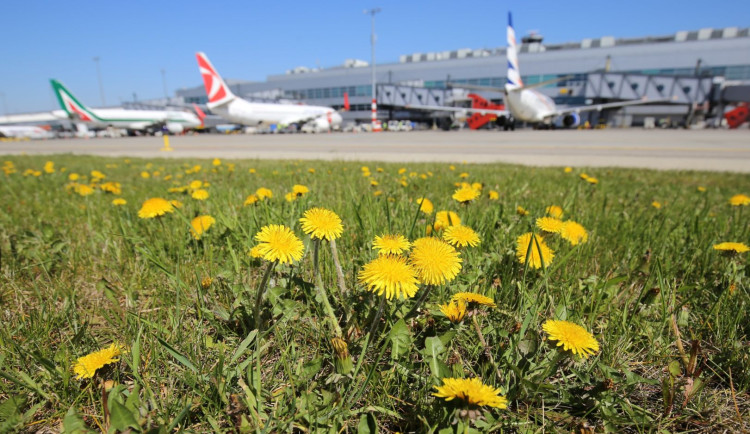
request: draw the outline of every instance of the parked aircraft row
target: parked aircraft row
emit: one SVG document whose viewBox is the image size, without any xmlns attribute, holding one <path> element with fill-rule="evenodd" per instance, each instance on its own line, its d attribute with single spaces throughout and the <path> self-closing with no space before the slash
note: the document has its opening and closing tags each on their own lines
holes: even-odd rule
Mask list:
<svg viewBox="0 0 750 434">
<path fill-rule="evenodd" d="M 315 131 L 324 131 L 341 128 L 342 115 L 331 107 L 284 103 L 267 103 L 251 102 L 234 95 L 204 53 L 198 52 L 196 57 L 208 99 L 207 108 L 229 121 L 240 125 L 255 126 L 266 124 L 276 124 L 305 126 Z M 557 80 L 528 85 L 524 85 L 520 75 L 515 34 L 510 13 L 509 12 L 507 31 L 507 81 L 503 89 L 507 109 L 502 110 L 440 106 L 420 106 L 419 109 L 440 112 L 493 114 L 502 120 L 507 129 L 514 127 L 516 120 L 537 124 L 551 124 L 556 120 L 564 126 L 569 127 L 578 125 L 580 112 L 657 102 L 642 100 L 563 108 L 557 108 L 552 99 L 536 90 Z M 196 112 L 159 110 L 93 109 L 86 106 L 57 80 L 50 80 L 62 110 L 51 112 L 55 118 L 66 118 L 89 125 L 95 128 L 115 127 L 133 131 L 151 132 L 163 129 L 174 134 L 202 126 L 205 116 L 196 105 Z M 17 134 L 33 134 L 29 129 L 18 129 Z M 5 130 L 1 134 L 13 134 L 13 130 Z M 348 109 L 348 99 L 345 95 L 345 109 Z"/>
</svg>

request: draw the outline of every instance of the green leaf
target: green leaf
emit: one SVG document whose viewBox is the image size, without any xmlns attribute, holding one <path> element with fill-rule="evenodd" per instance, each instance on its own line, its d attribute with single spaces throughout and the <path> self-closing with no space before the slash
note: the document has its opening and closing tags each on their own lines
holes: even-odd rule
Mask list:
<svg viewBox="0 0 750 434">
<path fill-rule="evenodd" d="M 316 375 L 320 371 L 322 367 L 322 360 L 321 356 L 311 360 L 304 363 L 302 367 L 301 378 L 299 378 L 303 381 L 310 379 Z"/>
<path fill-rule="evenodd" d="M 430 337 L 425 340 L 425 348 L 423 352 L 425 359 L 429 366 L 433 376 L 437 378 L 442 378 L 450 371 L 442 359 L 442 355 L 446 350 L 439 337 Z"/>
<path fill-rule="evenodd" d="M 125 431 L 130 428 L 140 431 L 140 426 L 134 414 L 123 404 L 117 399 L 111 395 L 108 401 L 108 405 L 110 409 L 110 432 L 117 431 Z"/>
<path fill-rule="evenodd" d="M 73 434 L 82 433 L 87 433 L 92 432 L 85 424 L 72 405 L 67 412 L 63 420 L 63 432 Z"/>
<path fill-rule="evenodd" d="M 391 342 L 392 346 L 391 353 L 391 358 L 395 359 L 408 352 L 412 341 L 412 337 L 410 332 L 403 319 L 400 319 L 392 328 L 389 334 L 388 338 Z"/>
<path fill-rule="evenodd" d="M 669 363 L 668 368 L 669 371 L 671 376 L 675 378 L 680 376 L 681 375 L 681 371 L 680 362 L 676 360 L 673 360 L 673 361 Z"/>
<path fill-rule="evenodd" d="M 253 329 L 247 336 L 240 344 L 232 356 L 230 360 L 230 365 L 233 364 L 243 355 L 245 351 L 255 338 L 257 334 L 257 329 Z"/>
<path fill-rule="evenodd" d="M 374 434 L 378 433 L 377 424 L 376 420 L 372 414 L 363 414 L 360 419 L 358 426 L 358 434 Z"/>
<path fill-rule="evenodd" d="M 162 346 L 176 359 L 184 366 L 196 373 L 199 371 L 185 356 L 180 353 L 161 338 L 157 337 L 157 339 Z"/>
</svg>

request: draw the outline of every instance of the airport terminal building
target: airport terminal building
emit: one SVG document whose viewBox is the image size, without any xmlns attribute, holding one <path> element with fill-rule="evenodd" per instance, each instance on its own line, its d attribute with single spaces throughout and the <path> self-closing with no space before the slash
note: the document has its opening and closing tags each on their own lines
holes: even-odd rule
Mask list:
<svg viewBox="0 0 750 434">
<path fill-rule="evenodd" d="M 539 35 L 524 36 L 519 55 L 519 61 L 522 78 L 527 85 L 562 77 L 567 79 L 542 87 L 540 91 L 553 98 L 558 105 L 580 105 L 628 98 L 613 94 L 612 90 L 621 87 L 620 83 L 608 82 L 608 92 L 585 90 L 588 78 L 591 74 L 609 71 L 627 78 L 648 76 L 693 78 L 702 77 L 704 83 L 750 83 L 750 28 L 729 27 L 721 29 L 702 29 L 694 31 L 681 31 L 671 35 L 624 39 L 609 36 L 559 44 L 545 44 Z M 420 91 L 419 95 L 433 96 L 438 104 L 450 104 L 457 93 L 445 87 L 463 85 L 502 87 L 506 80 L 506 48 L 470 49 L 401 55 L 398 62 L 377 64 L 379 119 L 418 118 L 425 113 L 406 109 L 393 98 L 392 92 L 400 93 L 402 101 L 408 100 L 407 92 Z M 371 69 L 367 61 L 347 60 L 342 66 L 320 69 L 298 68 L 270 76 L 263 82 L 226 80 L 236 95 L 252 100 L 289 100 L 338 108 L 342 107 L 344 92 L 349 94 L 351 110 L 344 114 L 344 120 L 366 122 L 370 119 L 371 83 Z M 668 106 L 633 106 L 618 110 L 628 115 L 631 122 L 641 116 L 683 116 L 691 108 L 685 104 Z M 177 90 L 177 96 L 188 103 L 204 104 L 207 100 L 203 85 Z M 690 104 L 702 103 L 710 89 L 705 89 L 689 99 Z M 488 100 L 502 101 L 502 93 L 480 92 Z M 631 80 L 625 80 L 634 91 L 638 85 Z M 691 94 L 690 85 L 683 85 L 684 94 Z"/>
</svg>

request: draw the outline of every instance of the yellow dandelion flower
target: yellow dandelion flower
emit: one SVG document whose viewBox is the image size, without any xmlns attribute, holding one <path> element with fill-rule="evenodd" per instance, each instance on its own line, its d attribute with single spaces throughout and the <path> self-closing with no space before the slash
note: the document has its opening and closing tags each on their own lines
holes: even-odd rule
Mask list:
<svg viewBox="0 0 750 434">
<path fill-rule="evenodd" d="M 434 208 L 433 204 L 430 200 L 426 198 L 421 197 L 417 199 L 417 202 L 420 206 L 420 211 L 425 214 L 429 215 L 433 213 Z"/>
<path fill-rule="evenodd" d="M 465 172 L 463 172 L 458 175 L 458 176 L 463 179 L 465 179 L 469 177 L 469 174 Z"/>
<path fill-rule="evenodd" d="M 285 200 L 289 202 L 293 202 L 293 201 L 297 200 L 298 197 L 295 193 L 291 192 L 290 192 L 285 195 Z"/>
<path fill-rule="evenodd" d="M 589 177 L 585 179 L 585 181 L 591 184 L 598 184 L 598 179 L 594 177 Z"/>
<path fill-rule="evenodd" d="M 451 245 L 437 238 L 431 237 L 417 239 L 413 245 L 414 247 L 410 256 L 410 262 L 417 271 L 420 281 L 426 284 L 435 285 L 439 285 L 453 280 L 461 269 L 461 260 L 459 252 Z"/>
<path fill-rule="evenodd" d="M 370 184 L 372 187 L 376 187 L 380 184 L 379 183 L 377 180 L 373 179 L 370 180 Z"/>
<path fill-rule="evenodd" d="M 100 185 L 100 189 L 106 193 L 110 193 L 116 195 L 120 195 L 122 191 L 121 190 L 121 184 L 117 182 L 107 182 Z"/>
<path fill-rule="evenodd" d="M 362 166 L 361 169 L 362 172 L 370 172 L 370 171 L 369 167 L 365 166 Z"/>
<path fill-rule="evenodd" d="M 80 177 L 80 175 L 76 173 L 71 173 L 68 175 L 68 179 L 71 181 L 77 181 Z"/>
<path fill-rule="evenodd" d="M 47 161 L 44 165 L 43 170 L 45 173 L 50 174 L 55 172 L 54 166 L 54 162 L 50 161 Z"/>
<path fill-rule="evenodd" d="M 255 258 L 263 258 L 263 254 L 261 251 L 261 245 L 257 245 L 252 248 L 248 254 L 252 257 Z"/>
<path fill-rule="evenodd" d="M 579 325 L 568 321 L 560 320 L 547 320 L 543 325 L 543 330 L 548 334 L 550 341 L 557 341 L 557 347 L 562 346 L 565 351 L 570 350 L 573 354 L 586 358 L 599 351 L 599 343 L 586 329 Z"/>
<path fill-rule="evenodd" d="M 363 267 L 358 276 L 361 283 L 365 285 L 368 290 L 379 295 L 384 295 L 389 300 L 395 297 L 404 299 L 413 297 L 418 289 L 417 282 L 416 271 L 403 257 L 391 255 L 381 255 L 368 263 Z"/>
<path fill-rule="evenodd" d="M 261 187 L 256 190 L 255 194 L 260 200 L 269 199 L 273 197 L 272 191 L 271 190 L 267 188 Z"/>
<path fill-rule="evenodd" d="M 705 192 L 707 191 L 706 187 L 700 186 L 698 186 L 697 189 L 699 192 Z"/>
<path fill-rule="evenodd" d="M 733 206 L 746 206 L 750 205 L 750 198 L 746 195 L 742 194 L 738 194 L 730 198 L 729 203 Z"/>
<path fill-rule="evenodd" d="M 382 195 L 384 193 L 380 190 L 378 190 L 373 192 L 373 196 L 377 197 Z"/>
<path fill-rule="evenodd" d="M 117 198 L 111 201 L 112 205 L 117 206 L 122 206 L 127 204 L 127 202 L 125 199 L 121 198 Z"/>
<path fill-rule="evenodd" d="M 77 185 L 75 188 L 75 192 L 81 196 L 86 196 L 90 195 L 94 193 L 94 188 L 88 185 L 82 184 L 81 185 Z"/>
<path fill-rule="evenodd" d="M 571 167 L 565 167 L 564 170 L 565 173 L 571 173 L 573 170 L 573 168 Z"/>
<path fill-rule="evenodd" d="M 170 202 L 173 207 L 177 209 L 179 209 L 183 207 L 183 203 L 178 200 L 171 200 Z"/>
<path fill-rule="evenodd" d="M 146 171 L 142 171 L 140 175 L 142 178 L 147 179 L 151 177 L 151 175 L 150 173 Z"/>
<path fill-rule="evenodd" d="M 499 198 L 499 194 L 498 192 L 494 190 L 490 190 L 488 193 L 488 196 L 490 200 L 498 200 Z"/>
<path fill-rule="evenodd" d="M 412 244 L 403 235 L 397 234 L 387 234 L 380 236 L 376 236 L 373 243 L 373 249 L 378 250 L 378 255 L 385 255 L 390 254 L 399 255 L 404 252 L 409 250 Z"/>
<path fill-rule="evenodd" d="M 343 232 L 343 226 L 340 218 L 336 213 L 324 208 L 313 208 L 308 210 L 304 213 L 304 217 L 299 220 L 302 225 L 302 229 L 306 234 L 310 234 L 312 239 L 323 239 L 332 240 L 340 237 Z"/>
<path fill-rule="evenodd" d="M 195 190 L 199 189 L 203 186 L 203 182 L 199 180 L 195 180 L 190 182 L 189 187 L 190 189 Z"/>
<path fill-rule="evenodd" d="M 580 243 L 585 243 L 588 239 L 588 233 L 584 227 L 578 223 L 573 221 L 567 221 L 562 224 L 560 232 L 559 232 L 563 239 L 569 241 L 571 245 L 576 245 Z"/>
<path fill-rule="evenodd" d="M 208 230 L 216 221 L 212 216 L 208 215 L 201 215 L 192 219 L 191 224 L 191 233 L 196 240 L 199 240 L 204 232 Z"/>
<path fill-rule="evenodd" d="M 468 304 L 474 304 L 486 306 L 491 307 L 496 307 L 496 303 L 490 298 L 480 294 L 469 292 L 460 292 L 453 295 L 452 298 L 453 301 L 462 301 Z"/>
<path fill-rule="evenodd" d="M 295 184 L 292 189 L 292 193 L 296 195 L 297 196 L 302 196 L 306 194 L 310 191 L 307 187 L 303 185 Z"/>
<path fill-rule="evenodd" d="M 191 196 L 192 198 L 198 200 L 204 200 L 208 198 L 209 197 L 209 193 L 207 190 L 203 189 L 199 189 L 192 192 Z"/>
<path fill-rule="evenodd" d="M 408 182 L 404 179 L 402 179 L 398 182 L 404 187 L 407 187 L 408 186 Z"/>
<path fill-rule="evenodd" d="M 480 193 L 476 190 L 470 186 L 464 187 L 457 189 L 452 196 L 453 199 L 463 204 L 467 204 L 469 203 L 478 197 Z"/>
<path fill-rule="evenodd" d="M 527 260 L 527 252 L 531 254 L 528 258 L 529 266 L 536 269 L 543 267 L 541 266 L 548 267 L 554 257 L 554 251 L 547 246 L 542 237 L 535 237 L 536 241 L 532 243 L 532 233 L 528 232 L 518 237 L 516 248 L 516 255 L 521 265 L 526 264 Z"/>
<path fill-rule="evenodd" d="M 404 174 L 407 170 L 406 168 L 401 168 L 398 170 L 398 174 L 400 175 Z"/>
<path fill-rule="evenodd" d="M 586 180 L 589 178 L 589 175 L 585 173 L 582 173 L 579 175 L 580 179 L 581 179 L 585 181 Z"/>
<path fill-rule="evenodd" d="M 546 213 L 550 216 L 557 218 L 561 218 L 563 214 L 563 209 L 559 206 L 555 205 L 551 205 L 546 208 Z"/>
<path fill-rule="evenodd" d="M 93 178 L 102 179 L 106 178 L 106 175 L 101 172 L 97 170 L 94 170 L 90 172 L 90 176 Z"/>
<path fill-rule="evenodd" d="M 313 168 L 309 168 L 308 171 L 309 173 L 314 174 L 315 174 L 316 170 Z"/>
<path fill-rule="evenodd" d="M 750 249 L 748 246 L 743 243 L 733 242 L 723 242 L 713 246 L 713 249 L 733 253 L 743 253 L 749 251 Z"/>
<path fill-rule="evenodd" d="M 450 226 L 446 228 L 443 234 L 443 239 L 455 247 L 464 247 L 469 246 L 474 247 L 480 243 L 480 239 L 478 235 L 474 230 L 467 226 L 461 225 L 456 225 L 454 226 Z"/>
<path fill-rule="evenodd" d="M 530 213 L 525 208 L 519 205 L 518 207 L 517 205 L 516 213 L 520 216 L 526 216 Z"/>
<path fill-rule="evenodd" d="M 482 184 L 478 182 L 475 182 L 471 184 L 471 188 L 472 188 L 478 191 L 479 192 L 481 192 L 483 188 L 483 186 Z"/>
<path fill-rule="evenodd" d="M 434 228 L 436 231 L 441 230 L 447 227 L 461 224 L 461 220 L 455 212 L 451 211 L 438 211 L 435 218 Z"/>
<path fill-rule="evenodd" d="M 120 361 L 118 357 L 122 352 L 122 348 L 119 344 L 113 343 L 108 347 L 79 358 L 77 360 L 73 368 L 73 370 L 76 375 L 76 379 L 88 378 L 92 378 L 97 370 L 100 369 L 109 364 Z"/>
<path fill-rule="evenodd" d="M 141 208 L 138 213 L 139 218 L 155 218 L 174 211 L 174 204 L 162 198 L 150 198 L 143 203 Z"/>
<path fill-rule="evenodd" d="M 246 206 L 257 203 L 260 200 L 257 195 L 253 194 L 250 194 L 245 200 L 243 204 L 243 206 Z"/>
<path fill-rule="evenodd" d="M 504 396 L 500 396 L 502 390 L 483 384 L 479 378 L 464 379 L 460 378 L 443 378 L 443 386 L 432 386 L 438 391 L 432 396 L 443 398 L 447 401 L 451 401 L 455 399 L 462 401 L 465 406 L 474 407 L 485 406 L 503 409 L 507 408 L 508 401 Z"/>
<path fill-rule="evenodd" d="M 272 224 L 263 227 L 255 236 L 256 241 L 259 241 L 258 248 L 258 252 L 262 254 L 264 259 L 270 261 L 278 261 L 281 263 L 290 263 L 301 260 L 304 248 L 302 241 L 296 236 L 292 230 L 283 225 L 276 225 Z"/>
<path fill-rule="evenodd" d="M 212 162 L 212 165 L 215 166 L 220 166 L 221 164 L 221 160 L 219 158 L 215 158 Z"/>
<path fill-rule="evenodd" d="M 201 281 L 201 287 L 204 289 L 208 289 L 211 285 L 213 283 L 213 279 L 209 276 L 205 276 Z"/>
<path fill-rule="evenodd" d="M 558 233 L 562 230 L 563 223 L 560 219 L 552 217 L 541 217 L 536 220 L 536 226 L 543 231 L 549 233 Z"/>
<path fill-rule="evenodd" d="M 450 321 L 454 323 L 458 323 L 462 321 L 466 313 L 466 303 L 461 300 L 456 301 L 458 302 L 452 301 L 449 304 L 439 305 L 440 310 Z"/>
<path fill-rule="evenodd" d="M 653 201 L 651 204 L 651 206 L 657 209 L 659 209 L 663 206 L 662 205 L 661 203 L 657 201 Z"/>
</svg>

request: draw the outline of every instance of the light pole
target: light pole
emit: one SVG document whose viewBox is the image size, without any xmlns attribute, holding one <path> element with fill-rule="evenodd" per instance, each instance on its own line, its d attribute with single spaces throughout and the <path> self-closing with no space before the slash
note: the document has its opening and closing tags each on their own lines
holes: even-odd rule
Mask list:
<svg viewBox="0 0 750 434">
<path fill-rule="evenodd" d="M 96 64 L 97 74 L 100 90 L 100 94 L 103 106 L 106 106 L 106 103 L 101 74 L 99 60 L 100 62 L 100 57 L 96 55 L 93 59 L 93 60 Z"/>
<path fill-rule="evenodd" d="M 162 67 L 161 72 L 163 85 L 163 89 L 165 98 L 169 99 L 166 81 L 166 71 Z"/>
<path fill-rule="evenodd" d="M 376 132 L 381 130 L 380 125 L 377 119 L 377 106 L 376 83 L 376 69 L 375 46 L 376 42 L 375 27 L 375 15 L 381 11 L 381 8 L 372 8 L 374 9 L 365 10 L 363 14 L 369 14 L 371 17 L 371 59 L 372 81 L 372 103 L 371 107 L 372 113 L 371 112 L 372 131 Z"/>
</svg>

